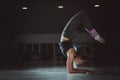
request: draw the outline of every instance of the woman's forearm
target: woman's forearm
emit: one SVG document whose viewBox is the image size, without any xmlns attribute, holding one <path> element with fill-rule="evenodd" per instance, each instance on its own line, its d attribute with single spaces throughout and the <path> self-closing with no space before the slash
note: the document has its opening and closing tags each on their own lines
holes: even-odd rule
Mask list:
<svg viewBox="0 0 120 80">
<path fill-rule="evenodd" d="M 86 69 L 76 69 L 74 68 L 70 70 L 69 69 L 68 73 L 80 73 L 85 74 L 91 72 Z"/>
</svg>

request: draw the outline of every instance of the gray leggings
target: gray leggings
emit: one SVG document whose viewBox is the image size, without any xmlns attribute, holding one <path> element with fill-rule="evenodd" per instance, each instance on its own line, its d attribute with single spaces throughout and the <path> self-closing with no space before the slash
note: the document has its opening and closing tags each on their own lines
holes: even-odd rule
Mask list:
<svg viewBox="0 0 120 80">
<path fill-rule="evenodd" d="M 72 17 L 68 22 L 65 27 L 62 33 L 62 35 L 72 40 L 79 32 L 78 30 L 82 27 L 83 27 L 89 31 L 91 31 L 93 28 L 88 17 L 86 12 L 85 11 L 81 11 L 79 12 Z"/>
</svg>

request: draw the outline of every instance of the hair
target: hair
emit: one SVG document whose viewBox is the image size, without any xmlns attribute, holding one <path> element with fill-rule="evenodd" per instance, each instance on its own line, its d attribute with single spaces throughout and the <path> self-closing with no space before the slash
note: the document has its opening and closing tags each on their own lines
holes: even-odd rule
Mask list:
<svg viewBox="0 0 120 80">
<path fill-rule="evenodd" d="M 86 59 L 84 60 L 88 59 L 88 57 L 84 52 L 82 47 L 78 49 L 77 50 L 76 52 L 77 56 L 75 57 L 80 56 L 81 58 L 82 59 Z"/>
</svg>

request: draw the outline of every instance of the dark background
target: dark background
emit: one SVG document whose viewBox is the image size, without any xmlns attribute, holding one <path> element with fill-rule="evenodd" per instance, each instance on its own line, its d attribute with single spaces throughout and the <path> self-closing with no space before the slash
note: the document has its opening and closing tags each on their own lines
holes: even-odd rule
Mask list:
<svg viewBox="0 0 120 80">
<path fill-rule="evenodd" d="M 60 34 L 62 31 L 68 20 L 76 13 L 81 10 L 83 10 L 87 11 L 88 14 L 91 21 L 93 25 L 98 31 L 105 39 L 106 40 L 105 49 L 103 49 L 104 54 L 103 53 L 102 57 L 104 56 L 104 60 L 108 60 L 106 61 L 110 63 L 112 62 L 116 64 L 120 63 L 120 47 L 119 49 L 120 42 L 119 33 L 120 35 L 119 26 L 120 28 L 119 21 L 119 5 L 117 1 L 113 0 L 1 0 L 0 3 L 0 56 L 1 62 L 9 61 L 7 60 L 9 59 L 17 57 L 16 56 L 14 52 L 14 47 L 13 49 L 16 40 L 15 40 L 18 35 L 25 34 Z M 63 9 L 59 9 L 56 7 L 60 5 L 63 5 L 64 7 Z M 94 5 L 95 4 L 100 4 L 100 6 L 99 8 L 95 8 Z M 27 10 L 23 10 L 22 8 L 23 6 L 27 6 L 28 8 Z M 85 31 L 81 31 L 81 33 L 83 32 Z"/>
</svg>

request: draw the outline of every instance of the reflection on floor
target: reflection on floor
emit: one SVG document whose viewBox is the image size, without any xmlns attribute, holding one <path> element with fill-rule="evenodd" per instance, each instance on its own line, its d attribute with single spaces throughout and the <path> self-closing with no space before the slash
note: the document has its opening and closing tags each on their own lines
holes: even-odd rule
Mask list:
<svg viewBox="0 0 120 80">
<path fill-rule="evenodd" d="M 112 79 L 116 80 L 120 80 L 120 68 L 118 67 L 100 67 L 96 66 L 98 67 L 92 66 L 82 66 L 78 68 L 87 68 L 94 71 L 96 73 L 94 74 L 67 74 L 66 67 L 65 68 L 65 63 L 57 62 L 51 62 L 49 61 L 45 62 L 41 61 L 43 62 L 30 62 L 29 64 L 29 62 L 21 64 L 15 66 L 7 67 L 9 66 L 3 67 L 1 67 L 0 74 L 0 80 L 114 80 Z"/>
</svg>

